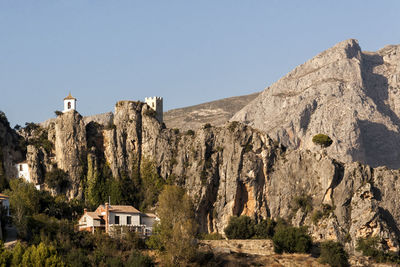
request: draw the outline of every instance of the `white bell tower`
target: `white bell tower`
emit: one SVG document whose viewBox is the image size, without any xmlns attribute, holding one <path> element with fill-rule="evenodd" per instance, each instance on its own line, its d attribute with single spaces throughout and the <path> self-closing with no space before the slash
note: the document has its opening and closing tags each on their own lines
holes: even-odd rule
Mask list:
<svg viewBox="0 0 400 267">
<path fill-rule="evenodd" d="M 77 99 L 73 97 L 72 96 L 70 92 L 68 96 L 64 98 L 64 108 L 63 113 L 67 112 L 71 110 L 76 110 L 76 103 Z"/>
</svg>

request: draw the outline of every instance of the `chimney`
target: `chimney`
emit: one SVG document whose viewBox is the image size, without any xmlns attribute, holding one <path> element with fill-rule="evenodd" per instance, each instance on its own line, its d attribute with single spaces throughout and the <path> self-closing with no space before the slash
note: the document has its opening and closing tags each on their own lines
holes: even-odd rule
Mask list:
<svg viewBox="0 0 400 267">
<path fill-rule="evenodd" d="M 105 220 L 105 230 L 107 234 L 109 231 L 109 204 L 107 201 L 105 204 L 105 213 L 106 211 Z"/>
</svg>

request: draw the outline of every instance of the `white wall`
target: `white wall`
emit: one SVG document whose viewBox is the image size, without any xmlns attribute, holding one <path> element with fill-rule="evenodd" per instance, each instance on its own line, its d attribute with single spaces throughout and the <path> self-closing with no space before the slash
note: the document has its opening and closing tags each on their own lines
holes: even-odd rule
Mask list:
<svg viewBox="0 0 400 267">
<path fill-rule="evenodd" d="M 31 179 L 29 171 L 29 167 L 27 163 L 18 163 L 20 164 L 16 164 L 17 171 L 18 175 L 18 178 L 22 178 L 26 180 L 26 181 L 30 183 L 31 181 Z M 21 169 L 22 167 L 22 171 Z"/>
<path fill-rule="evenodd" d="M 95 226 L 100 226 L 100 220 L 95 220 L 91 217 L 86 214 L 84 215 L 83 215 L 79 221 L 79 227 L 80 229 L 83 228 Z M 86 223 L 85 221 L 86 218 Z"/>
<path fill-rule="evenodd" d="M 64 108 L 63 112 L 65 112 L 71 110 L 76 110 L 76 100 L 72 99 L 66 99 L 68 100 L 64 100 Z M 68 103 L 71 103 L 71 108 L 68 109 Z"/>
<path fill-rule="evenodd" d="M 110 212 L 109 215 L 109 224 L 115 224 L 115 216 L 119 216 L 119 225 L 128 225 L 127 222 L 127 216 L 131 216 L 131 224 L 129 225 L 135 226 L 140 225 L 140 214 L 134 214 L 122 213 L 118 213 Z"/>
</svg>

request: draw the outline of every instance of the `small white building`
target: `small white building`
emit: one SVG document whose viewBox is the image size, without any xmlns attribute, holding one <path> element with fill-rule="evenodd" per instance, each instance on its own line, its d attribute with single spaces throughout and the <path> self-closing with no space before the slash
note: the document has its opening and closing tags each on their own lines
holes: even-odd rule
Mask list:
<svg viewBox="0 0 400 267">
<path fill-rule="evenodd" d="M 15 165 L 17 169 L 17 176 L 18 178 L 22 178 L 29 183 L 32 182 L 31 180 L 28 163 L 25 161 L 23 162 L 21 162 Z"/>
<path fill-rule="evenodd" d="M 76 105 L 77 99 L 73 97 L 72 96 L 70 92 L 68 96 L 64 98 L 64 108 L 63 113 L 67 112 L 71 110 L 76 110 Z"/>
<path fill-rule="evenodd" d="M 156 116 L 157 120 L 161 123 L 163 122 L 163 98 L 154 96 L 155 97 L 146 97 L 145 99 L 145 103 L 156 112 Z"/>
<path fill-rule="evenodd" d="M 131 206 L 123 205 L 109 205 L 107 202 L 105 205 L 101 205 L 93 212 L 89 212 L 85 209 L 83 214 L 79 221 L 79 231 L 86 231 L 93 232 L 97 229 L 103 230 L 108 234 L 112 235 L 121 230 L 121 227 L 125 227 L 126 229 L 135 231 L 145 236 L 151 235 L 153 225 L 158 219 L 156 215 L 147 213 L 148 214 L 143 213 Z"/>
<path fill-rule="evenodd" d="M 31 180 L 30 169 L 28 164 L 26 161 L 15 164 L 15 168 L 17 169 L 17 178 L 21 178 L 25 180 L 25 181 L 29 183 L 33 183 L 32 178 Z M 40 186 L 39 184 L 35 184 L 36 189 L 39 190 L 40 190 Z"/>
<path fill-rule="evenodd" d="M 9 197 L 1 193 L 0 194 L 0 205 L 3 206 L 6 210 L 7 217 L 8 216 L 10 216 L 10 208 Z"/>
</svg>

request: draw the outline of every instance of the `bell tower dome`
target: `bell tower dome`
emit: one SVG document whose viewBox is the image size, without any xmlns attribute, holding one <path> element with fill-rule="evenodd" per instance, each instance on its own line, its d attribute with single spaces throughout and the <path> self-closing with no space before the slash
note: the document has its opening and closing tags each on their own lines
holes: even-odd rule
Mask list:
<svg viewBox="0 0 400 267">
<path fill-rule="evenodd" d="M 64 98 L 64 108 L 63 113 L 67 112 L 71 110 L 76 110 L 76 103 L 77 99 L 73 97 L 72 96 L 70 92 L 68 96 Z"/>
</svg>

